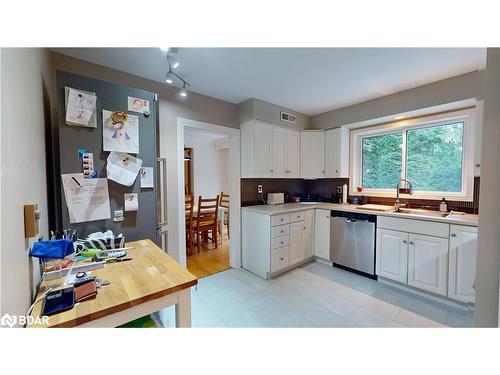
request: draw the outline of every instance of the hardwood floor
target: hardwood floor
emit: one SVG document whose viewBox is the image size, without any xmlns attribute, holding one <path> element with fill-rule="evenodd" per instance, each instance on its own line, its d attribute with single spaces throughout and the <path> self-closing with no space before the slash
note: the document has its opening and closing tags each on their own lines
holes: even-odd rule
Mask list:
<svg viewBox="0 0 500 375">
<path fill-rule="evenodd" d="M 200 253 L 195 253 L 187 256 L 187 267 L 190 272 L 198 278 L 202 278 L 228 269 L 230 268 L 229 257 L 229 241 L 227 238 L 227 234 L 224 234 L 222 243 L 217 250 L 213 244 L 202 243 Z"/>
</svg>

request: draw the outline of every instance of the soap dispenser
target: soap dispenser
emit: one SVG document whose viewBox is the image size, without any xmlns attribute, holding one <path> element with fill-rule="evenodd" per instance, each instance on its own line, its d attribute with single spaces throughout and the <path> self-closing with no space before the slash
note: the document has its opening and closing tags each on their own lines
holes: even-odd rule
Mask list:
<svg viewBox="0 0 500 375">
<path fill-rule="evenodd" d="M 448 212 L 448 209 L 447 204 L 445 198 L 442 198 L 442 201 L 441 201 L 439 209 L 440 209 L 440 212 L 444 213 Z"/>
</svg>

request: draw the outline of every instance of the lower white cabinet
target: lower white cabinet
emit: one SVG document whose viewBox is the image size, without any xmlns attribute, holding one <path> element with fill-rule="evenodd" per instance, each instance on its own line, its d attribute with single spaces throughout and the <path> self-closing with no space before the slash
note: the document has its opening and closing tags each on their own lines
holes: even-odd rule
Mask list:
<svg viewBox="0 0 500 375">
<path fill-rule="evenodd" d="M 377 246 L 376 267 L 377 275 L 403 283 L 407 283 L 408 265 L 408 233 L 384 229 L 377 229 Z"/>
<path fill-rule="evenodd" d="M 474 303 L 475 299 L 475 291 L 473 287 L 476 274 L 477 242 L 478 231 L 476 227 L 452 225 L 450 227 L 449 258 L 448 293 L 448 297 L 465 303 Z"/>
<path fill-rule="evenodd" d="M 376 259 L 376 272 L 378 276 L 399 282 L 426 291 L 444 296 L 448 295 L 448 246 L 449 224 L 426 222 L 419 222 L 409 219 L 401 219 L 380 217 L 378 221 Z M 413 230 L 420 233 L 412 233 L 406 230 Z"/>
<path fill-rule="evenodd" d="M 408 284 L 415 287 L 435 293 L 440 295 L 447 296 L 448 264 L 448 240 L 443 238 L 414 234 L 409 234 L 408 249 Z"/>
<path fill-rule="evenodd" d="M 305 258 L 309 258 L 314 256 L 314 233 L 315 235 L 314 226 L 314 210 L 307 210 L 304 215 L 304 219 L 305 223 L 304 227 L 305 233 L 304 238 Z"/>
<path fill-rule="evenodd" d="M 317 257 L 328 260 L 330 259 L 330 210 L 320 209 L 315 209 L 314 230 L 314 255 Z"/>
<path fill-rule="evenodd" d="M 242 266 L 250 272 L 267 279 L 276 275 L 281 271 L 285 271 L 293 266 L 298 265 L 313 257 L 314 210 L 310 209 L 283 214 L 270 215 L 249 211 L 242 211 Z"/>
</svg>

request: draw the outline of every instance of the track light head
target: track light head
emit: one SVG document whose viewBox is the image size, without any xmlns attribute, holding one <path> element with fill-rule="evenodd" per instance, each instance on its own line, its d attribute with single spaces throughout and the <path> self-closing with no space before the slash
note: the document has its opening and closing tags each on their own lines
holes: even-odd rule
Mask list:
<svg viewBox="0 0 500 375">
<path fill-rule="evenodd" d="M 184 82 L 183 86 L 180 90 L 179 95 L 182 97 L 187 97 L 186 83 Z"/>
<path fill-rule="evenodd" d="M 170 52 L 167 56 L 167 60 L 172 69 L 175 69 L 179 67 L 180 63 L 176 55 L 171 53 Z"/>
<path fill-rule="evenodd" d="M 175 76 L 170 70 L 166 75 L 166 76 L 165 80 L 167 84 L 173 84 Z"/>
</svg>

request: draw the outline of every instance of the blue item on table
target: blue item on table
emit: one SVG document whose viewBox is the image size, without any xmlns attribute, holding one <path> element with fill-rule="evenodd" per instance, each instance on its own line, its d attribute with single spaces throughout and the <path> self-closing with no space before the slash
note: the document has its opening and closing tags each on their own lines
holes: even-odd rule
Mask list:
<svg viewBox="0 0 500 375">
<path fill-rule="evenodd" d="M 67 256 L 74 253 L 73 241 L 69 239 L 59 239 L 61 240 L 42 241 L 38 241 L 33 244 L 30 254 L 30 256 L 39 258 L 52 259 L 63 259 Z"/>
</svg>

